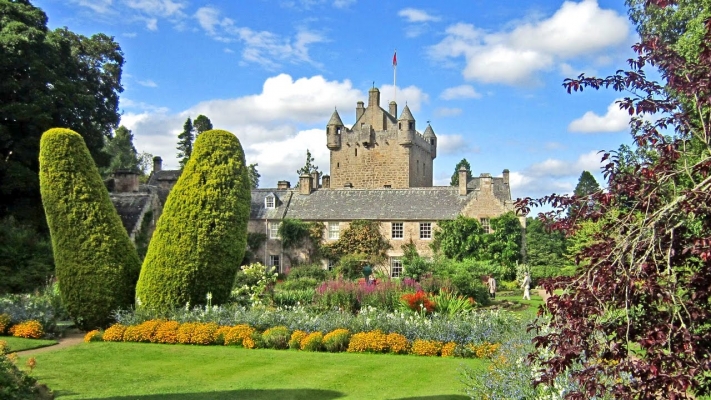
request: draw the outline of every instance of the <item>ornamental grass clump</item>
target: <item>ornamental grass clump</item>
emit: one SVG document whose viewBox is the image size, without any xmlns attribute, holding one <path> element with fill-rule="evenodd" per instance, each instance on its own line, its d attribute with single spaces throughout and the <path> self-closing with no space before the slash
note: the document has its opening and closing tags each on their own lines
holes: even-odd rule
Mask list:
<svg viewBox="0 0 711 400">
<path fill-rule="evenodd" d="M 262 335 L 262 340 L 264 347 L 272 349 L 287 349 L 289 346 L 289 342 L 291 335 L 289 329 L 284 326 L 278 326 L 276 327 L 270 328 L 264 331 Z"/>
<path fill-rule="evenodd" d="M 347 350 L 349 343 L 351 334 L 349 330 L 340 328 L 326 334 L 323 338 L 323 346 L 326 350 L 330 352 L 342 352 Z"/>
<path fill-rule="evenodd" d="M 102 337 L 103 341 L 114 342 L 119 342 L 123 341 L 123 337 L 127 327 L 121 324 L 115 324 L 107 328 Z"/>
<path fill-rule="evenodd" d="M 150 242 L 136 288 L 137 295 L 145 307 L 166 312 L 186 304 L 203 305 L 207 303 L 207 294 L 211 292 L 210 300 L 212 304 L 219 305 L 229 300 L 234 278 L 245 253 L 247 241 L 247 225 L 249 218 L 251 198 L 250 185 L 243 151 L 239 140 L 230 132 L 219 130 L 211 130 L 198 135 L 191 155 L 179 179 L 171 191 Z"/>
<path fill-rule="evenodd" d="M 406 337 L 400 334 L 396 333 L 390 333 L 386 335 L 386 342 L 389 349 L 391 353 L 396 354 L 407 354 L 410 348 L 410 344 Z"/>
<path fill-rule="evenodd" d="M 443 342 L 432 340 L 422 340 L 418 339 L 413 342 L 411 352 L 416 355 L 425 356 L 438 356 L 441 352 L 443 346 Z"/>
<path fill-rule="evenodd" d="M 44 337 L 44 331 L 42 326 L 40 322 L 36 320 L 31 320 L 27 321 L 24 321 L 18 324 L 12 326 L 9 331 L 12 336 L 17 337 L 35 339 L 39 339 Z"/>
<path fill-rule="evenodd" d="M 318 351 L 322 349 L 323 334 L 318 331 L 309 334 L 301 340 L 300 345 L 300 350 L 307 351 Z"/>
<path fill-rule="evenodd" d="M 299 330 L 297 330 L 293 332 L 289 341 L 289 348 L 293 350 L 299 350 L 302 339 L 304 339 L 308 334 L 309 333 Z"/>
<path fill-rule="evenodd" d="M 363 352 L 382 353 L 388 351 L 387 337 L 383 332 L 379 330 L 357 333 L 352 336 L 347 351 L 350 352 Z"/>
</svg>

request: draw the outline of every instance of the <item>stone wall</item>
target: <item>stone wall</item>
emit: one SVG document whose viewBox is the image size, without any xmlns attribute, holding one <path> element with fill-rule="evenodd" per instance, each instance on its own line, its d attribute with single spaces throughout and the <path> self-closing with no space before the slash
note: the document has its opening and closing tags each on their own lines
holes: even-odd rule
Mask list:
<svg viewBox="0 0 711 400">
<path fill-rule="evenodd" d="M 331 171 L 330 187 L 336 189 L 343 188 L 345 183 L 350 182 L 354 188 L 383 188 L 386 184 L 393 188 L 408 188 L 410 180 L 408 163 L 410 150 L 397 144 L 396 135 L 384 135 L 379 135 L 375 145 L 369 148 L 363 146 L 355 141 L 349 142 L 345 140 L 339 150 L 332 150 L 330 159 Z"/>
</svg>

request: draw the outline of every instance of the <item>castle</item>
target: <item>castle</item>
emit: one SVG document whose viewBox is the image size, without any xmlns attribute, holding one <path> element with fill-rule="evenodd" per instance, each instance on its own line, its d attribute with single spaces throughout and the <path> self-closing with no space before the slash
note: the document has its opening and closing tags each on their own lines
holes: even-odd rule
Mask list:
<svg viewBox="0 0 711 400">
<path fill-rule="evenodd" d="M 361 219 L 378 221 L 381 235 L 392 245 L 387 254 L 388 262 L 378 267 L 395 278 L 402 273 L 402 245 L 412 242 L 420 254 L 427 257 L 432 255 L 430 247 L 438 221 L 455 219 L 459 215 L 478 219 L 486 231 L 490 231 L 489 220 L 513 210 L 509 181 L 509 170 L 504 170 L 502 176 L 495 177 L 483 172 L 477 177 L 468 176 L 466 169 L 459 169 L 459 186 L 433 186 L 433 161 L 436 157 L 437 137 L 429 123 L 422 134 L 417 131 L 415 120 L 407 104 L 397 118 L 397 104 L 391 101 L 387 111 L 380 107 L 380 91 L 373 87 L 369 92 L 367 108 L 361 100 L 356 105 L 356 122 L 350 129 L 344 125 L 338 112 L 334 111 L 326 127 L 325 143 L 330 151 L 330 175 L 300 175 L 298 187 L 292 188 L 289 181 L 279 181 L 276 188 L 252 189 L 249 232 L 265 234 L 266 240 L 253 250 L 256 260 L 285 272 L 295 263 L 307 261 L 308 248 L 285 250 L 278 235 L 279 223 L 287 218 L 324 223 L 323 242 L 339 240 L 340 234 L 352 221 Z M 153 171 L 146 185 L 116 183 L 115 187 L 129 187 L 134 194 L 112 193 L 112 197 L 126 228 L 133 237 L 141 225 L 142 219 L 129 215 L 151 215 L 155 222 L 180 171 L 162 170 L 160 157 L 155 157 Z M 323 261 L 324 268 L 333 268 L 332 261 Z M 140 202 L 130 200 L 131 196 L 145 198 Z M 145 210 L 149 207 L 155 208 L 151 214 Z M 121 180 L 127 178 L 116 175 L 114 179 Z"/>
</svg>

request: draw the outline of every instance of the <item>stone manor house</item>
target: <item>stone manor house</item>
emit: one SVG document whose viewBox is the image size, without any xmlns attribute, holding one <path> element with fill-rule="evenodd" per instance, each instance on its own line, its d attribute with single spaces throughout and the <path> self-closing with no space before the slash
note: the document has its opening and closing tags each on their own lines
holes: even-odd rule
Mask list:
<svg viewBox="0 0 711 400">
<path fill-rule="evenodd" d="M 267 240 L 255 253 L 257 259 L 284 272 L 290 267 L 290 260 L 299 261 L 306 257 L 303 248 L 286 255 L 277 233 L 281 219 L 288 218 L 321 222 L 325 225 L 323 241 L 328 242 L 338 240 L 342 231 L 348 227 L 351 221 L 361 219 L 378 221 L 381 233 L 390 243 L 387 265 L 379 266 L 395 277 L 402 273 L 402 245 L 412 241 L 422 256 L 431 256 L 430 244 L 438 221 L 453 219 L 460 215 L 479 219 L 487 231 L 490 219 L 513 210 L 509 182 L 509 170 L 504 170 L 502 176 L 495 177 L 483 172 L 477 177 L 469 177 L 464 169 L 459 170 L 459 187 L 433 186 L 433 162 L 437 154 L 437 137 L 429 123 L 422 134 L 417 129 L 416 122 L 408 106 L 397 116 L 397 104 L 390 101 L 388 111 L 380 107 L 380 91 L 373 87 L 369 92 L 367 108 L 362 101 L 357 102 L 355 124 L 350 128 L 345 127 L 338 113 L 334 111 L 326 127 L 326 145 L 330 151 L 330 175 L 300 175 L 298 187 L 292 188 L 289 181 L 279 181 L 276 188 L 252 189 L 249 231 L 265 233 Z M 157 156 L 147 185 L 139 185 L 137 175 L 119 171 L 114 176 L 114 190 L 111 197 L 132 239 L 136 236 L 146 216 L 152 217 L 153 226 L 172 187 L 178 179 L 180 171 L 161 169 L 161 158 Z M 324 268 L 332 268 L 325 260 Z"/>
</svg>

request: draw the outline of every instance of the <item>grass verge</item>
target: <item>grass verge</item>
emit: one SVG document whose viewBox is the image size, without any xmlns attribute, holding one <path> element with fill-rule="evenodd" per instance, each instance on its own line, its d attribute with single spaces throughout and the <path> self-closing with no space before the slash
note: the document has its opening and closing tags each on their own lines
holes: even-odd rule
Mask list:
<svg viewBox="0 0 711 400">
<path fill-rule="evenodd" d="M 8 336 L 0 336 L 0 341 L 5 341 L 8 345 L 10 352 L 14 352 L 35 349 L 50 346 L 59 343 L 55 340 L 30 339 Z"/>
<path fill-rule="evenodd" d="M 464 400 L 463 385 L 460 381 L 462 367 L 483 368 L 488 364 L 485 360 L 473 359 L 340 353 L 317 353 L 280 350 L 249 350 L 232 347 L 145 344 L 137 343 L 83 343 L 69 348 L 35 355 L 37 366 L 32 374 L 41 383 L 48 385 L 60 399 L 131 399 L 150 400 L 167 399 L 190 400 L 217 399 L 409 399 Z M 22 359 L 17 365 L 25 365 Z"/>
</svg>

